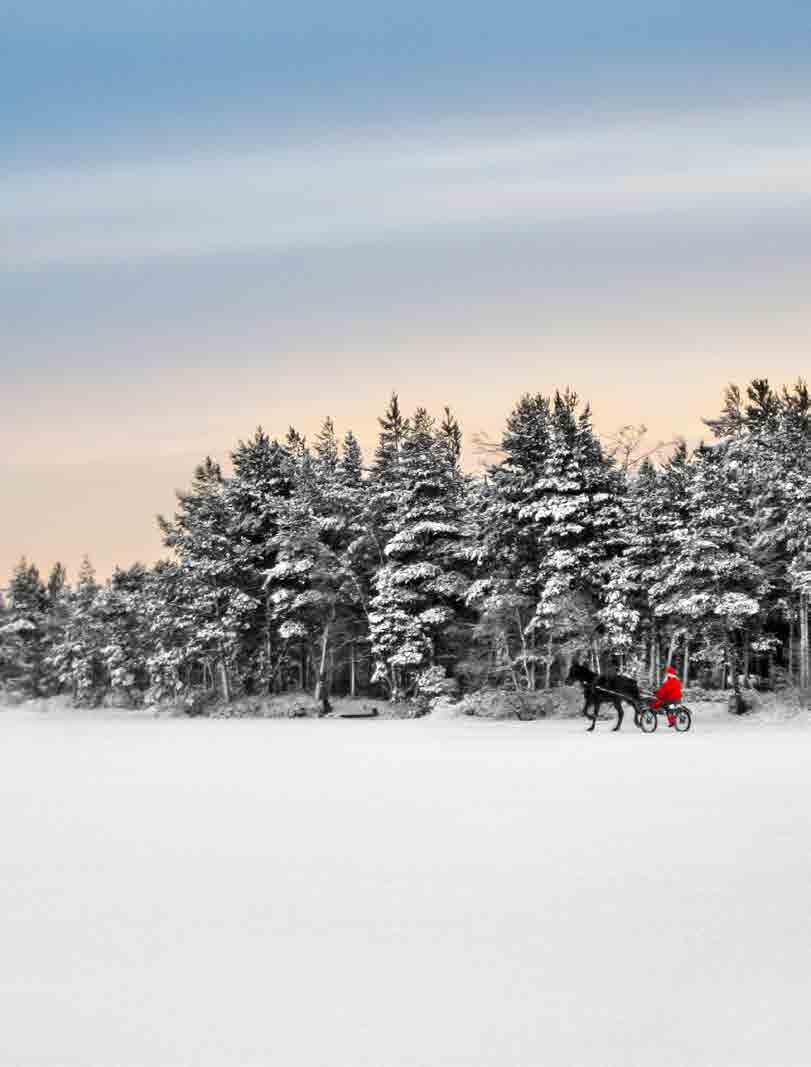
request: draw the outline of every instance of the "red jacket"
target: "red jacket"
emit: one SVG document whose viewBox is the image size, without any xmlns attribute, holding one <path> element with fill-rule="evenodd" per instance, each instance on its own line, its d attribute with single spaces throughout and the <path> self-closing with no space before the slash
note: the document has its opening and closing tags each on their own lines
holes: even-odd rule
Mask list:
<svg viewBox="0 0 811 1067">
<path fill-rule="evenodd" d="M 657 690 L 652 707 L 657 708 L 664 704 L 677 703 L 681 701 L 683 693 L 681 683 L 675 673 L 668 673 L 663 685 Z"/>
</svg>

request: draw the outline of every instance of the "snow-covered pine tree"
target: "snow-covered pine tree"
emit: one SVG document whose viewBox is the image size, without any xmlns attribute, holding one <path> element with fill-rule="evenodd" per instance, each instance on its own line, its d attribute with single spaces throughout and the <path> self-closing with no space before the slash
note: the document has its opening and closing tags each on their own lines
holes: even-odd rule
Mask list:
<svg viewBox="0 0 811 1067">
<path fill-rule="evenodd" d="M 341 457 L 339 463 L 339 468 L 342 473 L 342 480 L 345 485 L 353 487 L 360 487 L 363 480 L 363 455 L 361 447 L 354 433 L 350 429 L 345 435 L 342 445 Z"/>
<path fill-rule="evenodd" d="M 380 428 L 377 447 L 375 452 L 374 461 L 375 472 L 383 479 L 397 467 L 404 443 L 408 437 L 411 429 L 410 420 L 403 415 L 399 402 L 398 394 L 393 392 L 390 399 L 389 404 L 383 416 L 378 418 Z"/>
<path fill-rule="evenodd" d="M 344 464 L 340 461 L 338 444 L 331 419 L 326 419 L 316 441 L 314 453 L 299 473 L 294 491 L 279 516 L 278 529 L 273 541 L 277 562 L 266 571 L 266 584 L 272 591 L 269 598 L 271 616 L 279 638 L 286 643 L 294 643 L 302 647 L 307 656 L 301 660 L 301 683 L 306 686 L 310 667 L 315 675 L 315 699 L 320 701 L 323 712 L 330 709 L 328 694 L 335 671 L 335 652 L 343 647 L 356 625 L 359 599 L 350 550 L 357 536 L 355 521 L 361 484 L 357 481 L 361 460 L 354 438 L 350 436 Z"/>
<path fill-rule="evenodd" d="M 116 567 L 110 580 L 99 591 L 92 606 L 104 639 L 100 652 L 100 659 L 106 687 L 112 691 L 113 701 L 122 706 L 131 706 L 139 703 L 148 682 L 147 660 L 150 652 L 144 620 L 144 597 L 147 575 L 146 568 L 139 562 L 125 569 Z"/>
<path fill-rule="evenodd" d="M 659 666 L 672 664 L 679 639 L 681 639 L 683 651 L 681 668 L 684 685 L 689 683 L 691 642 L 694 638 L 692 620 L 688 617 L 669 615 L 659 611 L 660 604 L 651 590 L 669 570 L 673 558 L 678 555 L 685 540 L 691 513 L 689 490 L 692 470 L 689 453 L 685 442 L 681 441 L 661 468 L 660 475 L 661 495 L 659 501 L 659 539 L 661 547 L 661 559 L 645 573 L 649 600 L 653 608 L 654 623 L 653 634 L 656 638 L 650 660 L 651 669 L 655 672 L 650 680 L 652 684 L 659 679 Z M 669 639 L 668 654 L 664 658 L 664 647 L 660 648 L 658 635 Z M 660 654 L 664 662 L 660 664 Z"/>
<path fill-rule="evenodd" d="M 712 446 L 701 446 L 695 454 L 687 494 L 689 517 L 678 552 L 650 591 L 657 603 L 656 612 L 659 616 L 675 615 L 683 617 L 702 627 L 710 640 L 717 639 L 723 645 L 736 692 L 739 687 L 740 645 L 743 633 L 761 611 L 763 598 L 768 592 L 768 581 L 753 546 L 751 481 L 748 470 L 731 441 Z"/>
<path fill-rule="evenodd" d="M 734 384 L 728 388 L 721 417 L 707 422 L 729 451 L 734 451 L 749 479 L 753 547 L 770 589 L 761 602 L 766 632 L 756 635 L 755 650 L 766 650 L 770 655 L 782 642 L 789 672 L 800 685 L 809 685 L 808 646 L 808 595 L 802 575 L 806 572 L 809 499 L 809 471 L 811 467 L 811 399 L 806 384 L 801 380 L 777 393 L 766 379 L 754 379 L 743 394 Z M 744 646 L 744 675 L 748 676 L 749 639 Z"/>
<path fill-rule="evenodd" d="M 295 427 L 290 426 L 285 437 L 285 447 L 290 455 L 297 461 L 303 460 L 306 456 L 308 451 L 306 436 L 301 434 Z"/>
<path fill-rule="evenodd" d="M 354 592 L 354 608 L 345 634 L 347 682 L 349 693 L 354 696 L 360 683 L 367 683 L 371 677 L 369 622 L 370 604 L 373 594 L 373 576 L 383 559 L 380 514 L 369 480 L 364 476 L 363 456 L 359 443 L 351 430 L 344 437 L 335 486 L 337 505 L 346 517 L 351 536 L 343 554 L 343 564 Z"/>
<path fill-rule="evenodd" d="M 105 682 L 101 651 L 104 646 L 106 637 L 102 623 L 96 610 L 96 600 L 101 588 L 96 580 L 95 569 L 86 554 L 80 566 L 76 584 L 67 597 L 66 610 L 67 618 L 60 637 L 51 648 L 48 660 L 48 669 L 56 676 L 60 688 L 70 690 L 75 704 L 96 704 L 101 697 Z"/>
<path fill-rule="evenodd" d="M 179 565 L 183 591 L 180 602 L 184 613 L 188 638 L 184 659 L 190 668 L 197 668 L 213 689 L 217 678 L 223 699 L 229 701 L 234 692 L 240 635 L 249 625 L 257 606 L 256 599 L 242 590 L 240 580 L 240 545 L 235 544 L 220 466 L 208 457 L 196 468 L 190 492 L 178 492 L 178 509 L 172 523 L 160 516 L 158 520 L 165 546 L 175 552 Z M 157 668 L 164 660 L 159 649 L 151 667 Z M 159 681 L 153 676 L 153 684 Z"/>
<path fill-rule="evenodd" d="M 205 686 L 214 686 L 214 678 L 209 678 L 206 668 L 206 661 L 196 662 L 189 653 L 194 641 L 198 613 L 188 610 L 197 589 L 190 588 L 189 569 L 177 561 L 161 560 L 147 573 L 142 594 L 144 638 L 143 644 L 147 652 L 148 689 L 144 699 L 150 704 L 177 697 L 195 683 Z"/>
<path fill-rule="evenodd" d="M 304 438 L 291 428 L 288 435 L 289 447 L 272 440 L 260 426 L 247 443 L 241 441 L 232 453 L 233 475 L 225 482 L 224 493 L 228 527 L 236 566 L 234 581 L 242 596 L 236 606 L 241 614 L 235 664 L 238 685 L 252 691 L 266 692 L 278 686 L 284 650 L 274 635 L 270 600 L 271 588 L 266 582 L 266 573 L 277 560 L 276 538 L 283 513 L 298 481 L 310 461 Z"/>
<path fill-rule="evenodd" d="M 449 451 L 457 463 L 461 461 L 462 441 L 462 435 L 461 426 L 449 406 L 444 406 L 443 414 L 438 433 L 439 437 L 444 440 Z"/>
<path fill-rule="evenodd" d="M 611 458 L 605 455 L 593 428 L 589 405 L 579 412 L 577 395 L 568 390 L 555 395 L 550 418 L 550 441 L 543 469 L 534 487 L 535 499 L 520 509 L 520 514 L 531 518 L 537 524 L 541 555 L 537 578 L 538 595 L 533 625 L 553 632 L 560 629 L 576 632 L 584 612 L 591 621 L 578 637 L 583 646 L 596 652 L 594 623 L 605 603 L 605 594 L 611 575 L 611 564 L 623 547 L 622 537 L 624 481 Z"/>
<path fill-rule="evenodd" d="M 679 552 L 688 516 L 687 489 L 689 461 L 686 445 L 681 441 L 660 470 L 648 459 L 644 459 L 635 473 L 629 477 L 624 513 L 622 554 L 614 562 L 601 617 L 606 624 L 615 647 L 630 650 L 636 633 L 644 639 L 645 651 L 637 662 L 647 658 L 648 684 L 652 687 L 657 684 L 663 666 L 673 660 L 678 642 L 682 637 L 684 652 L 681 671 L 689 670 L 690 620 L 674 616 L 668 617 L 657 614 L 658 602 L 652 592 L 672 564 L 673 557 Z"/>
<path fill-rule="evenodd" d="M 46 589 L 49 607 L 53 608 L 58 604 L 60 599 L 65 591 L 67 586 L 67 573 L 63 564 L 57 561 L 53 566 L 48 578 Z"/>
<path fill-rule="evenodd" d="M 416 413 L 409 433 L 398 445 L 396 471 L 392 460 L 395 452 L 385 453 L 385 441 L 378 450 L 374 491 L 385 495 L 387 516 L 383 530 L 385 563 L 376 571 L 370 618 L 371 648 L 376 665 L 374 680 L 384 683 L 394 701 L 415 693 L 421 674 L 431 668 L 437 677 L 453 657 L 468 581 L 464 573 L 463 543 L 468 537 L 463 495 L 463 481 L 454 452 L 443 435 L 435 433 L 433 421 L 422 407 Z"/>
<path fill-rule="evenodd" d="M 54 666 L 53 656 L 55 651 L 62 643 L 70 618 L 70 591 L 67 581 L 67 571 L 60 561 L 53 565 L 46 584 L 46 631 L 44 643 L 44 653 L 42 683 L 43 691 L 49 694 L 58 693 L 61 688 L 58 673 Z"/>
<path fill-rule="evenodd" d="M 652 570 L 659 565 L 663 557 L 661 530 L 662 485 L 656 469 L 650 460 L 646 458 L 629 478 L 623 527 L 624 545 L 621 554 L 613 561 L 606 587 L 606 601 L 599 615 L 613 647 L 627 654 L 632 651 L 634 641 L 642 627 L 650 633 L 651 668 L 652 672 L 655 628 L 653 610 L 648 594 Z"/>
<path fill-rule="evenodd" d="M 14 569 L 8 591 L 8 609 L 0 630 L 0 667 L 3 673 L 0 681 L 27 696 L 41 695 L 48 628 L 47 621 L 47 592 L 36 566 L 23 557 Z"/>
<path fill-rule="evenodd" d="M 809 647 L 809 612 L 811 608 L 811 397 L 806 383 L 800 379 L 791 390 L 786 387 L 771 399 L 770 412 L 776 408 L 776 413 L 760 431 L 752 429 L 751 402 L 747 411 L 751 441 L 756 445 L 761 488 L 757 504 L 761 535 L 758 543 L 768 550 L 771 565 L 769 576 L 775 586 L 785 597 L 789 628 L 789 646 L 797 655 L 789 658 L 789 673 L 803 691 L 811 689 L 811 651 Z M 752 385 L 748 394 L 752 401 Z"/>
<path fill-rule="evenodd" d="M 541 395 L 524 394 L 509 415 L 501 443 L 502 460 L 488 468 L 483 484 L 470 486 L 471 517 L 476 531 L 470 551 L 477 567 L 467 595 L 467 603 L 478 611 L 479 617 L 465 669 L 475 684 L 506 681 L 515 689 L 535 689 L 538 654 L 535 645 L 536 627 L 527 628 L 533 619 L 537 595 L 538 571 L 542 554 L 539 529 L 530 506 L 539 500 L 538 485 L 549 450 L 551 413 L 549 400 Z M 552 662 L 551 632 L 549 628 L 543 654 L 548 686 Z"/>
</svg>

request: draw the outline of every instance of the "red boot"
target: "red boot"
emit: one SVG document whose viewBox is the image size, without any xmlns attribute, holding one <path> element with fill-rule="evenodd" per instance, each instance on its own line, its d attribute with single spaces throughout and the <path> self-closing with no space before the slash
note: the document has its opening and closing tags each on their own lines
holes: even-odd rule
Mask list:
<svg viewBox="0 0 811 1067">
<path fill-rule="evenodd" d="M 668 722 L 668 727 L 674 727 L 676 722 L 676 715 L 672 712 L 668 712 L 667 716 Z"/>
</svg>

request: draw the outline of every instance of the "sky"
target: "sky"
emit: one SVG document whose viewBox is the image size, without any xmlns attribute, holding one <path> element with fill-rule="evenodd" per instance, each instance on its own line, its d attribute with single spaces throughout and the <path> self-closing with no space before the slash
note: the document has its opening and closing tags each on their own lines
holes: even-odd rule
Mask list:
<svg viewBox="0 0 811 1067">
<path fill-rule="evenodd" d="M 85 552 L 103 577 L 115 566 L 164 556 L 154 516 L 173 512 L 175 496 L 207 453 L 221 461 L 259 425 L 281 437 L 291 424 L 312 437 L 327 414 L 372 450 L 379 416 L 394 389 L 406 408 L 452 406 L 466 431 L 466 465 L 482 462 L 473 435 L 497 437 L 520 394 L 570 386 L 591 403 L 599 432 L 644 422 L 652 443 L 680 434 L 697 442 L 727 383 L 765 375 L 778 384 L 809 375 L 811 244 L 811 6 L 807 1 L 575 0 L 567 4 L 534 2 L 301 0 L 295 4 L 177 0 L 3 0 L 0 60 L 0 586 L 23 553 L 44 571 L 61 558 L 73 579 Z"/>
</svg>

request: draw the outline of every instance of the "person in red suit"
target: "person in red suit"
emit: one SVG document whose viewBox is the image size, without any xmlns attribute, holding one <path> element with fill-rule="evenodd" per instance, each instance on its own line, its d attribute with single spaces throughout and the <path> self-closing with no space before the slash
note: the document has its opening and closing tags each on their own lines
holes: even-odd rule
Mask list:
<svg viewBox="0 0 811 1067">
<path fill-rule="evenodd" d="M 664 682 L 656 692 L 654 701 L 651 706 L 656 709 L 665 705 L 680 703 L 683 695 L 682 686 L 674 667 L 670 666 L 666 669 Z M 676 717 L 670 710 L 667 715 L 669 728 L 675 725 Z"/>
</svg>

